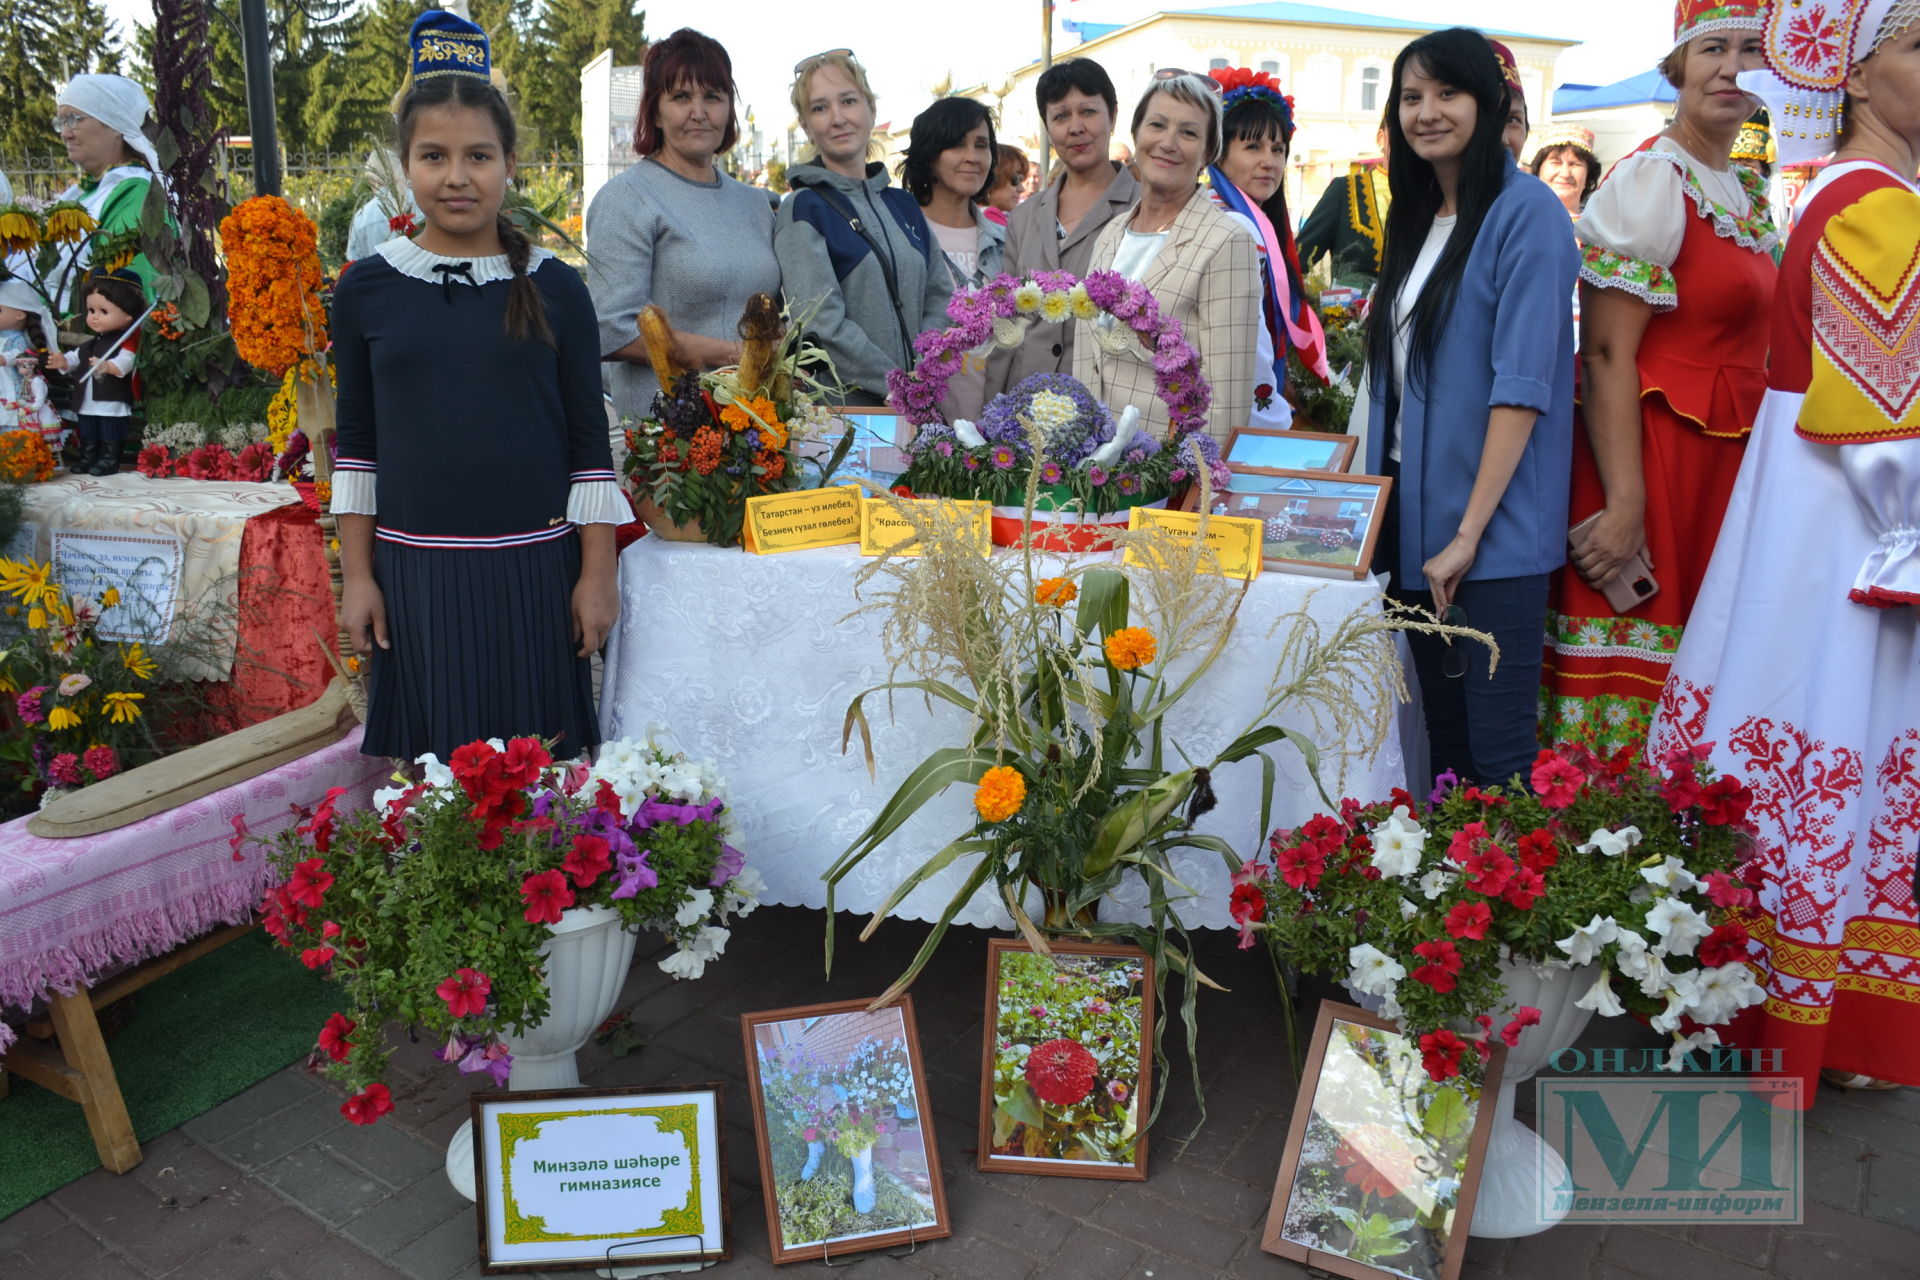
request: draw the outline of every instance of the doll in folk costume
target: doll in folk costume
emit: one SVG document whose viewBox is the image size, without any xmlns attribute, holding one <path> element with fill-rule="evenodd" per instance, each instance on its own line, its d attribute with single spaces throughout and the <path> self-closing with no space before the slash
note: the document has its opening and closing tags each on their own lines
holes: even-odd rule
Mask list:
<svg viewBox="0 0 1920 1280">
<path fill-rule="evenodd" d="M 66 428 L 50 401 L 44 370 L 48 357 L 54 352 L 55 325 L 43 299 L 30 285 L 19 279 L 0 280 L 0 430 L 26 429 L 39 431 L 50 450 L 58 457 Z"/>
<path fill-rule="evenodd" d="M 84 319 L 94 336 L 71 353 L 50 355 L 51 366 L 71 372 L 75 381 L 74 407 L 82 457 L 74 470 L 101 477 L 118 472 L 121 451 L 138 397 L 134 372 L 140 319 L 146 311 L 140 278 L 129 270 L 95 271 L 84 280 L 80 289 Z"/>
</svg>

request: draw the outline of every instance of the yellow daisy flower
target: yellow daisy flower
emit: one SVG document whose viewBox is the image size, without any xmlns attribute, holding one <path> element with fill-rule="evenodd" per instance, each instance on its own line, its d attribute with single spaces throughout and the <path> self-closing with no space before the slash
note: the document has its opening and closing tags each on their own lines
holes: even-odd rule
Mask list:
<svg viewBox="0 0 1920 1280">
<path fill-rule="evenodd" d="M 121 654 L 123 666 L 139 679 L 151 679 L 157 668 L 156 662 L 148 656 L 140 643 L 135 642 L 123 649 Z"/>
<path fill-rule="evenodd" d="M 107 712 L 111 723 L 130 723 L 139 718 L 141 710 L 137 703 L 146 696 L 137 692 L 110 692 L 104 695 L 104 708 Z M 61 709 L 56 708 L 53 715 L 57 715 Z M 52 724 L 52 714 L 48 719 Z"/>
<path fill-rule="evenodd" d="M 66 706 L 55 706 L 48 712 L 47 722 L 50 729 L 57 731 L 78 727 L 81 723 L 81 717 Z"/>
</svg>

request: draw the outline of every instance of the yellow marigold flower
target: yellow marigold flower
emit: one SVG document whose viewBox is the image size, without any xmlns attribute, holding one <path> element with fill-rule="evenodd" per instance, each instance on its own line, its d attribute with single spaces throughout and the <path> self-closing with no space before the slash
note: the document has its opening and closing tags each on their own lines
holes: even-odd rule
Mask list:
<svg viewBox="0 0 1920 1280">
<path fill-rule="evenodd" d="M 144 699 L 145 694 L 136 692 L 110 692 L 104 695 L 104 708 L 107 712 L 111 723 L 131 723 L 139 717 L 141 712 L 138 702 Z M 57 714 L 60 709 L 56 708 L 54 713 L 50 714 L 49 721 L 52 724 L 52 714 Z"/>
<path fill-rule="evenodd" d="M 150 679 L 158 668 L 156 662 L 146 654 L 141 643 L 135 642 L 123 649 L 121 656 L 124 667 L 139 679 Z"/>
<path fill-rule="evenodd" d="M 1112 633 L 1105 639 L 1104 648 L 1108 661 L 1117 668 L 1124 671 L 1134 670 L 1153 661 L 1157 650 L 1157 643 L 1151 632 L 1144 628 L 1123 628 Z"/>
<path fill-rule="evenodd" d="M 8 205 L 4 210 L 0 210 L 0 246 L 9 251 L 30 251 L 39 243 L 40 229 L 33 215 L 17 205 Z"/>
<path fill-rule="evenodd" d="M 973 800 L 976 810 L 985 822 L 1001 822 L 1010 818 L 1019 811 L 1025 800 L 1027 788 L 1024 777 L 1012 766 L 996 766 L 988 770 L 982 777 Z"/>
<path fill-rule="evenodd" d="M 50 730 L 61 731 L 81 725 L 81 718 L 67 706 L 55 706 L 48 712 L 47 722 Z"/>
<path fill-rule="evenodd" d="M 1077 598 L 1077 589 L 1069 579 L 1063 577 L 1045 578 L 1037 584 L 1035 590 L 1035 599 L 1037 603 L 1062 608 Z"/>
<path fill-rule="evenodd" d="M 330 504 L 331 494 L 331 487 L 330 480 L 320 479 L 315 482 L 315 491 L 316 499 L 323 508 Z"/>
<path fill-rule="evenodd" d="M 82 205 L 75 203 L 64 203 L 53 206 L 46 213 L 46 238 L 56 243 L 77 243 L 98 228 L 98 224 Z"/>
</svg>

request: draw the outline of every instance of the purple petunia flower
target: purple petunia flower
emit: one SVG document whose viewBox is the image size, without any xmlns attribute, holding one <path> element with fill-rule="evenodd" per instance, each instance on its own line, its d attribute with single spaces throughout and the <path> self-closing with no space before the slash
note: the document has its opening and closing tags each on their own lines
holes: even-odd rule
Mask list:
<svg viewBox="0 0 1920 1280">
<path fill-rule="evenodd" d="M 615 873 L 620 882 L 609 896 L 614 899 L 635 897 L 642 889 L 652 889 L 658 885 L 658 874 L 647 863 L 652 850 L 643 850 L 636 854 L 621 854 L 616 859 Z"/>
</svg>

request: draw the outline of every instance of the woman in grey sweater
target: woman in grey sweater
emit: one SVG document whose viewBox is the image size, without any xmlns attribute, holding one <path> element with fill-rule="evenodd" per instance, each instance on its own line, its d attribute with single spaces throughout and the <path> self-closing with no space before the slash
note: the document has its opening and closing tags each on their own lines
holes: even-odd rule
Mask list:
<svg viewBox="0 0 1920 1280">
<path fill-rule="evenodd" d="M 638 312 L 651 302 L 662 308 L 675 334 L 675 356 L 684 366 L 711 368 L 733 364 L 739 357 L 738 322 L 748 299 L 755 293 L 780 294 L 781 270 L 773 250 L 773 215 L 764 193 L 718 172 L 712 160 L 737 142 L 736 93 L 729 56 L 716 40 L 683 28 L 648 49 L 634 146 L 646 158 L 611 180 L 595 198 L 585 218 L 592 293 L 599 322 L 602 359 L 611 363 L 610 392 L 622 417 L 646 416 L 659 386 L 637 327 Z"/>
<path fill-rule="evenodd" d="M 861 65 L 846 51 L 839 50 L 810 57 L 797 66 L 791 101 L 817 157 L 813 162 L 792 166 L 787 176 L 792 191 L 778 213 L 774 244 L 789 304 L 801 314 L 816 307 L 807 330 L 832 358 L 848 403 L 875 405 L 885 402 L 887 371 L 913 368 L 912 339 L 926 329 L 944 327 L 952 287 L 921 209 L 910 193 L 890 186 L 883 165 L 866 161 L 874 120 L 875 100 Z"/>
</svg>

